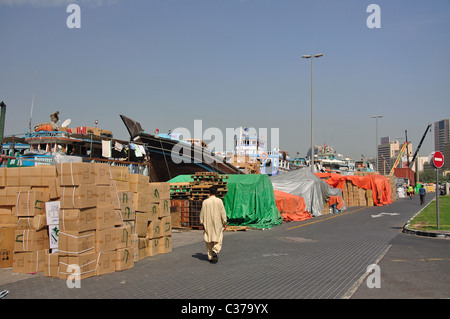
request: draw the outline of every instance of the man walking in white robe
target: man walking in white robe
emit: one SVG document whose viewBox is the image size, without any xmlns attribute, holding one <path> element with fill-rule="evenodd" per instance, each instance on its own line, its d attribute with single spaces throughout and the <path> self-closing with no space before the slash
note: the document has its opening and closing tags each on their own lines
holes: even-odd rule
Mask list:
<svg viewBox="0 0 450 319">
<path fill-rule="evenodd" d="M 222 247 L 223 235 L 223 231 L 227 221 L 226 212 L 222 200 L 215 196 L 217 190 L 214 186 L 210 188 L 210 197 L 203 201 L 200 216 L 200 222 L 204 227 L 204 238 L 206 245 L 208 260 L 213 263 L 217 263 L 218 259 L 218 254 Z"/>
</svg>

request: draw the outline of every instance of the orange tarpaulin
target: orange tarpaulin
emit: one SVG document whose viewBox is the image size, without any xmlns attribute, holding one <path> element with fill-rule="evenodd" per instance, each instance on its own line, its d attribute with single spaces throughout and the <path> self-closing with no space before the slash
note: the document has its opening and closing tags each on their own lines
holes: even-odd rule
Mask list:
<svg viewBox="0 0 450 319">
<path fill-rule="evenodd" d="M 47 124 L 43 125 L 39 126 L 41 127 L 35 129 L 36 132 L 45 131 L 52 131 L 54 130 L 51 125 Z"/>
<path fill-rule="evenodd" d="M 344 203 L 342 198 L 339 196 L 330 196 L 330 197 L 328 201 L 328 205 L 331 206 L 335 204 L 337 204 L 336 208 L 339 210 L 340 210 L 344 207 Z"/>
<path fill-rule="evenodd" d="M 392 203 L 391 198 L 391 190 L 389 182 L 387 178 L 383 175 L 373 174 L 365 176 L 360 176 L 348 175 L 344 176 L 339 174 L 333 173 L 316 173 L 317 176 L 327 182 L 331 187 L 343 189 L 347 180 L 351 181 L 354 185 L 360 188 L 364 189 L 368 189 L 372 190 L 373 201 L 375 205 L 380 206 Z"/>
<path fill-rule="evenodd" d="M 304 198 L 299 196 L 294 195 L 277 190 L 274 190 L 276 205 L 284 221 L 300 221 L 308 219 L 313 217 L 310 213 L 305 210 L 306 207 Z"/>
</svg>

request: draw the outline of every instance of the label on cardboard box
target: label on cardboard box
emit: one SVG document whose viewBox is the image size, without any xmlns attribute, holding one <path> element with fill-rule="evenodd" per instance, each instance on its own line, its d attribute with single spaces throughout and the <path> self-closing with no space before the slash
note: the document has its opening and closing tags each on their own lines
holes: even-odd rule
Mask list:
<svg viewBox="0 0 450 319">
<path fill-rule="evenodd" d="M 48 226 L 49 238 L 49 245 L 50 249 L 55 250 L 59 249 L 58 248 L 58 241 L 59 235 L 58 237 L 59 231 L 59 225 L 50 225 Z"/>
<path fill-rule="evenodd" d="M 46 202 L 45 204 L 46 216 L 46 220 L 48 225 L 52 225 L 59 224 L 60 201 L 54 201 L 52 202 Z"/>
</svg>

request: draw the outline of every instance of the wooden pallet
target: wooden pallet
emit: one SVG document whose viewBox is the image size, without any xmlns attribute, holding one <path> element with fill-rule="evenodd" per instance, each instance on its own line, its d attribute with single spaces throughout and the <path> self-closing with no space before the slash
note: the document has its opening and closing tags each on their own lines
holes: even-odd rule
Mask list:
<svg viewBox="0 0 450 319">
<path fill-rule="evenodd" d="M 226 231 L 235 231 L 233 232 L 240 231 L 246 231 L 250 230 L 250 227 L 248 226 L 232 226 L 228 225 L 226 228 Z"/>
</svg>

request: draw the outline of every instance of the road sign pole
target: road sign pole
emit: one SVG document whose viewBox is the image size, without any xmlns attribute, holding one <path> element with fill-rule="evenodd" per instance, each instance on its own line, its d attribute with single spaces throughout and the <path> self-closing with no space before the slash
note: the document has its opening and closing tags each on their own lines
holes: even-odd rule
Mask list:
<svg viewBox="0 0 450 319">
<path fill-rule="evenodd" d="M 440 229 L 439 214 L 439 172 L 438 174 L 439 169 L 437 167 L 436 169 L 436 185 L 435 189 L 436 193 L 436 211 L 437 223 L 437 227 L 438 231 Z"/>
</svg>

